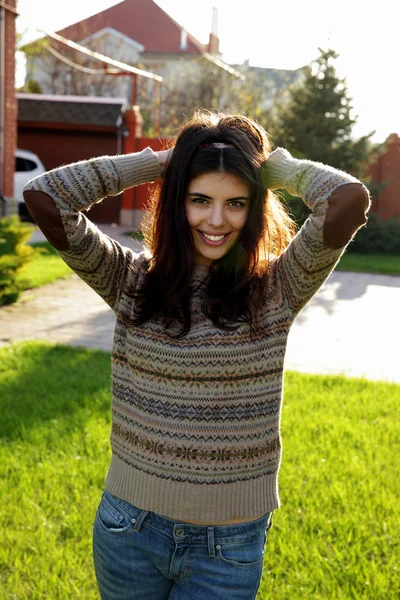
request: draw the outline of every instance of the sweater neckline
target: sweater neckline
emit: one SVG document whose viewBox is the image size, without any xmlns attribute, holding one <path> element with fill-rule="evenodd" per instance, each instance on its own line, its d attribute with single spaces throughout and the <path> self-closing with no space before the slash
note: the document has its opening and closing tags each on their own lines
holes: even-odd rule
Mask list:
<svg viewBox="0 0 400 600">
<path fill-rule="evenodd" d="M 193 269 L 192 276 L 192 278 L 196 280 L 201 280 L 199 281 L 206 279 L 209 274 L 209 267 L 205 265 L 195 265 Z"/>
<path fill-rule="evenodd" d="M 209 266 L 203 265 L 196 265 L 198 264 L 194 265 L 194 272 L 197 273 L 202 273 L 207 274 L 209 271 Z"/>
</svg>

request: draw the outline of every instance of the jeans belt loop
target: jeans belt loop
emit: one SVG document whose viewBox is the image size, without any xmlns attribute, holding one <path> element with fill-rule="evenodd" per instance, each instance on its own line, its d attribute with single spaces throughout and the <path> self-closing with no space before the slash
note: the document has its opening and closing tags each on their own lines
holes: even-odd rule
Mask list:
<svg viewBox="0 0 400 600">
<path fill-rule="evenodd" d="M 149 513 L 149 511 L 147 511 L 143 510 L 140 514 L 136 521 L 134 526 L 134 530 L 135 532 L 139 532 L 142 524 L 144 520 Z"/>
<path fill-rule="evenodd" d="M 214 527 L 210 526 L 208 527 L 207 528 L 208 546 L 209 556 L 211 557 L 215 557 L 215 553 L 214 534 Z"/>
</svg>

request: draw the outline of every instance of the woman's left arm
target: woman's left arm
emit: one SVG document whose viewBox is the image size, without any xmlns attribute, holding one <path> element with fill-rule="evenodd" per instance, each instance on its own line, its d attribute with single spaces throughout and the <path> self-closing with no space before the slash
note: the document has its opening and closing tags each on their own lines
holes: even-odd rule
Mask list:
<svg viewBox="0 0 400 600">
<path fill-rule="evenodd" d="M 272 189 L 284 188 L 292 194 L 301 197 L 312 212 L 287 249 L 276 261 L 277 276 L 280 278 L 292 309 L 296 315 L 324 282 L 333 269 L 358 229 L 366 223 L 370 200 L 368 192 L 364 185 L 349 174 L 317 162 L 295 159 L 286 150 L 279 148 L 269 156 L 264 168 L 264 173 L 267 186 Z"/>
</svg>

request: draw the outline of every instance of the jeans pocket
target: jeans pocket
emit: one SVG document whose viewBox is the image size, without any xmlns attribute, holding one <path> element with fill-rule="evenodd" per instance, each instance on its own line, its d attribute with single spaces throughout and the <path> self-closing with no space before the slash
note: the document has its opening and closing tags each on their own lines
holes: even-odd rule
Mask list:
<svg viewBox="0 0 400 600">
<path fill-rule="evenodd" d="M 133 527 L 132 518 L 131 514 L 124 510 L 123 506 L 116 502 L 111 503 L 105 494 L 104 494 L 98 508 L 96 518 L 99 525 L 103 530 L 110 534 L 119 535 L 131 530 Z"/>
<path fill-rule="evenodd" d="M 266 537 L 266 533 L 258 538 L 242 543 L 225 543 L 217 544 L 216 548 L 217 552 L 217 558 L 225 563 L 230 564 L 235 567 L 244 568 L 260 567 L 263 563 L 264 557 L 264 550 Z"/>
</svg>

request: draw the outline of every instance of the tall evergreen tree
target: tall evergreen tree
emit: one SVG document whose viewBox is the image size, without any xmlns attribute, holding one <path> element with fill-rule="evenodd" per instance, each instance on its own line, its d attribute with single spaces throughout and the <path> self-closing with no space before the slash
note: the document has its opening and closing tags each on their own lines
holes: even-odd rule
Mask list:
<svg viewBox="0 0 400 600">
<path fill-rule="evenodd" d="M 370 139 L 374 132 L 355 140 L 351 135 L 353 126 L 358 118 L 352 114 L 351 98 L 347 94 L 346 80 L 337 76 L 334 61 L 339 56 L 332 48 L 326 51 L 319 49 L 320 55 L 311 65 L 305 68 L 305 77 L 302 83 L 292 86 L 288 89 L 287 100 L 275 107 L 271 130 L 274 143 L 287 148 L 298 156 L 325 163 L 349 172 L 357 176 L 362 176 L 373 149 Z"/>
</svg>

